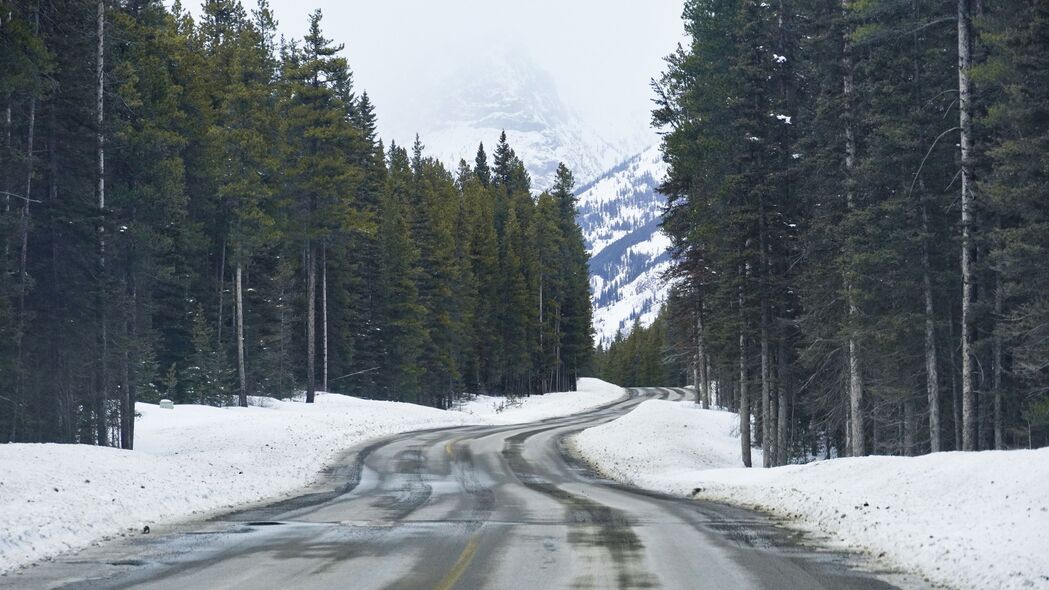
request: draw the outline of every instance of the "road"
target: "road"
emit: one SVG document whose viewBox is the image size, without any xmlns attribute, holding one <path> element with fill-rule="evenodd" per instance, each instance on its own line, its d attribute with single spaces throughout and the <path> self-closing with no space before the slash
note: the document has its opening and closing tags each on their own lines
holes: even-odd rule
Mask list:
<svg viewBox="0 0 1049 590">
<path fill-rule="evenodd" d="M 630 398 L 589 413 L 524 425 L 463 427 L 402 434 L 346 455 L 321 484 L 298 497 L 215 519 L 118 541 L 0 579 L 0 585 L 24 588 L 295 588 L 370 589 L 745 588 L 809 589 L 824 588 L 889 589 L 907 579 L 883 572 L 878 577 L 855 567 L 854 557 L 809 548 L 798 536 L 753 512 L 714 503 L 698 502 L 650 493 L 601 480 L 567 454 L 563 440 L 573 432 L 614 419 L 648 398 L 680 399 L 688 391 L 650 388 L 633 390 Z"/>
</svg>

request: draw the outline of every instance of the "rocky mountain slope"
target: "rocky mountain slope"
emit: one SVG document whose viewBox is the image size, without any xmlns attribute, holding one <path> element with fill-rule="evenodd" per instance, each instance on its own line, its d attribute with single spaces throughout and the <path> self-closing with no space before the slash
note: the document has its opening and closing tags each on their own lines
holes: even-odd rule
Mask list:
<svg viewBox="0 0 1049 590">
<path fill-rule="evenodd" d="M 581 188 L 578 194 L 578 219 L 591 255 L 590 266 L 595 328 L 599 342 L 609 342 L 619 330 L 628 331 L 636 320 L 645 326 L 652 321 L 665 298 L 668 287 L 661 277 L 669 266 L 669 240 L 659 229 L 659 220 L 666 199 L 655 190 L 667 171 L 659 147 L 655 145 L 616 166 Z"/>
</svg>

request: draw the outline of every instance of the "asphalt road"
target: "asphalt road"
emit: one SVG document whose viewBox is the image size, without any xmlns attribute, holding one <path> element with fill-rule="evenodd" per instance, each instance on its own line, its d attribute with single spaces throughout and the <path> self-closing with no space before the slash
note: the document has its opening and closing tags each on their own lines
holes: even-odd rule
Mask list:
<svg viewBox="0 0 1049 590">
<path fill-rule="evenodd" d="M 0 578 L 0 586 L 39 588 L 436 589 L 682 588 L 877 589 L 914 585 L 899 575 L 863 571 L 852 556 L 810 548 L 798 534 L 776 525 L 760 514 L 732 507 L 653 494 L 601 480 L 571 458 L 562 445 L 566 435 L 619 417 L 647 398 L 681 399 L 687 391 L 653 388 L 633 390 L 631 398 L 589 413 L 524 425 L 451 428 L 398 435 L 349 454 L 327 474 L 325 482 L 298 497 L 222 517 L 120 541 Z"/>
</svg>

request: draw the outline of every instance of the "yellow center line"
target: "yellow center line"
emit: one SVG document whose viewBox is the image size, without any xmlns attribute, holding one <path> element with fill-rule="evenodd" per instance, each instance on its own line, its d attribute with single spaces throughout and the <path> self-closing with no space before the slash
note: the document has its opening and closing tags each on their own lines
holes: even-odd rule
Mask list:
<svg viewBox="0 0 1049 590">
<path fill-rule="evenodd" d="M 449 457 L 453 457 L 453 446 L 459 439 L 454 439 L 447 442 L 444 447 L 446 453 Z"/>
<path fill-rule="evenodd" d="M 478 548 L 480 532 L 477 532 L 469 541 L 456 562 L 436 587 L 436 590 L 449 590 L 453 589 L 465 572 L 472 560 Z"/>
</svg>

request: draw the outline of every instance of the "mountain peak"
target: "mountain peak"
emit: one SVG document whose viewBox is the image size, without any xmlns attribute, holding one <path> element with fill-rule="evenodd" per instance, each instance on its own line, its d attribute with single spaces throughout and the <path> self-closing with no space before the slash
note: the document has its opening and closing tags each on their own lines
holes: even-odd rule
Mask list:
<svg viewBox="0 0 1049 590">
<path fill-rule="evenodd" d="M 479 141 L 493 148 L 499 135 L 505 130 L 509 142 L 529 170 L 535 191 L 544 190 L 553 186 L 554 173 L 559 162 L 564 162 L 581 182 L 589 181 L 623 158 L 624 154 L 583 122 L 561 99 L 554 79 L 523 52 L 506 50 L 484 54 L 472 63 L 463 66 L 437 84 L 440 91 L 427 94 L 444 97 L 428 109 L 427 123 L 419 134 L 431 153 L 450 166 L 462 159 L 472 162 Z"/>
</svg>

